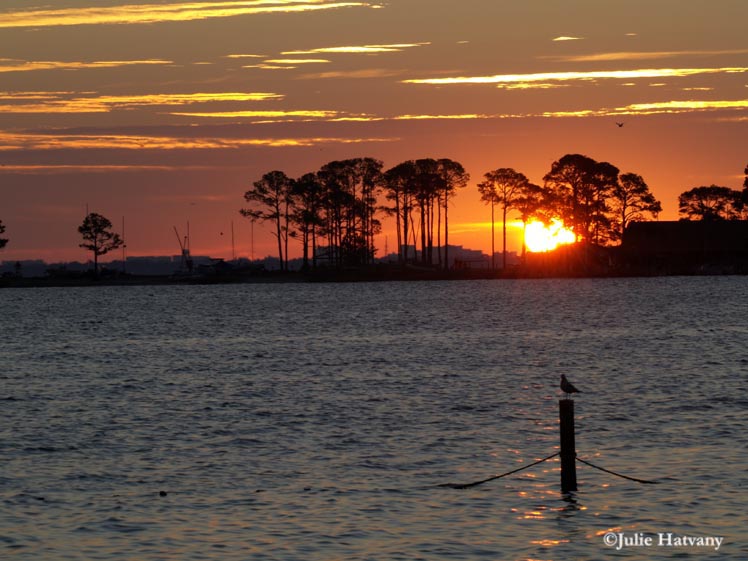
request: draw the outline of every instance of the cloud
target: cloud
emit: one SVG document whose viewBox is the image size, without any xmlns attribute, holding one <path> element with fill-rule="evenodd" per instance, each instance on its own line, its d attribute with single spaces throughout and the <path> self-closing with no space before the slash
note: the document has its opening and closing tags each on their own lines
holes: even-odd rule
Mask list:
<svg viewBox="0 0 748 561">
<path fill-rule="evenodd" d="M 322 119 L 326 120 L 345 117 L 346 114 L 338 111 L 330 110 L 241 110 L 239 111 L 192 112 L 172 112 L 171 115 L 180 116 L 225 119 L 282 119 L 286 120 L 290 119 L 295 120 L 300 119 Z"/>
<path fill-rule="evenodd" d="M 47 70 L 75 70 L 92 69 L 111 68 L 140 65 L 164 65 L 173 64 L 173 61 L 156 59 L 146 60 L 114 61 L 91 61 L 87 62 L 79 61 L 30 61 L 24 60 L 4 58 L 0 60 L 0 73 L 17 72 L 23 72 Z"/>
<path fill-rule="evenodd" d="M 175 22 L 271 13 L 290 13 L 325 10 L 352 7 L 379 7 L 366 2 L 336 2 L 325 0 L 239 0 L 211 2 L 203 1 L 170 3 L 172 4 L 149 3 L 112 6 L 95 6 L 75 8 L 47 8 L 7 11 L 0 13 L 0 28 L 36 28 L 58 26 L 116 24 L 149 24 L 161 22 Z"/>
<path fill-rule="evenodd" d="M 312 64 L 329 63 L 332 61 L 325 59 L 268 59 L 263 62 L 271 65 L 285 65 L 308 64 Z"/>
<path fill-rule="evenodd" d="M 567 36 L 558 36 L 560 37 L 555 37 L 552 41 L 557 42 L 574 41 L 581 40 L 585 39 L 583 37 Z"/>
<path fill-rule="evenodd" d="M 637 103 L 615 108 L 589 109 L 574 111 L 552 112 L 545 112 L 539 115 L 525 115 L 528 116 L 557 117 L 587 117 L 635 115 L 649 115 L 726 110 L 748 110 L 748 100 L 672 100 L 667 101 L 644 103 Z M 728 120 L 736 120 L 733 116 Z"/>
<path fill-rule="evenodd" d="M 75 149 L 80 150 L 177 150 L 236 149 L 255 146 L 262 147 L 308 147 L 329 144 L 360 144 L 398 141 L 398 138 L 361 138 L 315 137 L 259 138 L 195 137 L 160 135 L 108 134 L 70 134 L 51 132 L 47 134 L 0 132 L 0 152 L 14 151 Z"/>
<path fill-rule="evenodd" d="M 271 110 L 267 111 L 238 111 L 216 112 L 176 112 L 172 115 L 206 118 L 231 119 L 246 119 L 258 123 L 274 123 L 302 121 L 348 122 L 404 121 L 409 120 L 462 120 L 489 119 L 502 117 L 498 115 L 480 114 L 407 114 L 386 116 L 362 113 L 353 113 L 331 110 Z"/>
<path fill-rule="evenodd" d="M 651 78 L 684 77 L 696 75 L 734 73 L 743 73 L 748 71 L 747 67 L 729 67 L 725 68 L 672 68 L 627 70 L 559 72 L 462 77 L 433 78 L 404 80 L 403 83 L 416 84 L 447 85 L 472 84 L 492 84 L 496 85 L 517 84 L 524 84 L 529 85 L 539 83 L 546 84 L 555 82 L 584 81 L 607 79 L 629 80 L 639 78 Z"/>
<path fill-rule="evenodd" d="M 8 113 L 106 113 L 115 110 L 124 110 L 152 106 L 181 106 L 202 103 L 225 102 L 249 102 L 284 99 L 283 95 L 266 92 L 223 92 L 201 93 L 132 95 L 106 96 L 101 95 L 63 92 L 6 92 L 0 95 L 0 100 L 17 102 L 6 105 L 0 105 L 0 111 Z M 37 103 L 16 103 L 20 101 L 32 101 Z"/>
<path fill-rule="evenodd" d="M 714 56 L 748 54 L 748 49 L 739 49 L 735 50 L 700 50 L 662 51 L 636 52 L 630 51 L 601 53 L 582 55 L 554 56 L 544 56 L 539 58 L 570 62 L 598 62 L 627 60 L 631 61 L 638 60 L 647 60 L 682 57 L 688 56 L 707 57 Z"/>
<path fill-rule="evenodd" d="M 334 79 L 338 78 L 349 79 L 359 79 L 384 78 L 400 76 L 406 72 L 402 70 L 382 69 L 358 69 L 360 70 L 340 71 L 333 71 L 317 73 L 310 73 L 299 76 L 299 79 Z"/>
<path fill-rule="evenodd" d="M 400 52 L 406 49 L 422 46 L 430 45 L 429 41 L 419 43 L 388 44 L 376 45 L 345 46 L 333 47 L 326 47 L 307 50 L 285 51 L 280 54 L 285 55 L 329 54 L 337 54 L 341 53 L 348 54 L 371 54 L 395 52 Z"/>
</svg>

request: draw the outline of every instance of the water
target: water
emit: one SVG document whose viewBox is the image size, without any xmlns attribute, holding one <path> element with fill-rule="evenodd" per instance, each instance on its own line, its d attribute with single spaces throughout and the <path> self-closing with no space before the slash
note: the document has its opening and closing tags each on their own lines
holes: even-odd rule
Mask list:
<svg viewBox="0 0 748 561">
<path fill-rule="evenodd" d="M 748 424 L 748 281 L 743 277 L 343 284 L 10 289 L 0 292 L 0 361 L 0 558 L 27 560 L 383 560 L 748 559 L 746 503 Z M 584 392 L 576 398 L 577 454 L 598 465 L 634 477 L 659 480 L 659 485 L 640 485 L 579 464 L 579 492 L 567 497 L 560 493 L 558 460 L 467 490 L 447 489 L 438 484 L 472 482 L 522 466 L 558 451 L 558 375 L 563 372 Z M 658 546 L 658 532 L 725 538 L 720 548 Z M 607 547 L 602 541 L 606 532 L 655 537 L 652 546 Z"/>
</svg>

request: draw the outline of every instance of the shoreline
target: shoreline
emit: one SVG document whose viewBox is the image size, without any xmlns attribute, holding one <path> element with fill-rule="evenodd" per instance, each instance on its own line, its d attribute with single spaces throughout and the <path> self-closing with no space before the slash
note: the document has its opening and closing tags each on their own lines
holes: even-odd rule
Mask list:
<svg viewBox="0 0 748 561">
<path fill-rule="evenodd" d="M 414 282 L 482 280 L 517 280 L 603 278 L 641 278 L 687 276 L 745 276 L 747 272 L 729 267 L 719 267 L 697 270 L 653 271 L 649 270 L 603 271 L 546 270 L 533 268 L 514 268 L 505 272 L 501 270 L 441 270 L 421 269 L 326 270 L 307 272 L 292 271 L 288 272 L 273 271 L 257 274 L 196 275 L 186 276 L 144 275 L 121 275 L 99 278 L 86 275 L 71 277 L 10 277 L 0 278 L 0 288 L 67 288 L 126 286 L 171 286 L 245 284 L 333 283 L 380 282 Z"/>
</svg>

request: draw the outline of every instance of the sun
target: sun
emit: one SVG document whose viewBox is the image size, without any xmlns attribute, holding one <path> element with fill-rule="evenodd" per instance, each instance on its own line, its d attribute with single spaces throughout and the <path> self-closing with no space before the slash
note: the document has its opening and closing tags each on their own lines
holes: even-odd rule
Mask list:
<svg viewBox="0 0 748 561">
<path fill-rule="evenodd" d="M 547 252 L 555 249 L 560 245 L 575 243 L 576 238 L 573 232 L 564 226 L 562 222 L 554 219 L 550 226 L 538 221 L 528 223 L 525 230 L 525 244 L 528 251 L 533 252 Z"/>
</svg>

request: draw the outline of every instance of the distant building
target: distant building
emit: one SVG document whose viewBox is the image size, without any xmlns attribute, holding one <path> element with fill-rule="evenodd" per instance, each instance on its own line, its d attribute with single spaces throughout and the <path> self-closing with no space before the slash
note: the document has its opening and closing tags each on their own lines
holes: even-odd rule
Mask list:
<svg viewBox="0 0 748 561">
<path fill-rule="evenodd" d="M 652 273 L 685 274 L 703 272 L 748 272 L 748 221 L 716 220 L 718 221 L 672 221 L 634 222 L 629 225 L 624 234 L 622 246 L 622 256 L 626 266 Z"/>
</svg>

